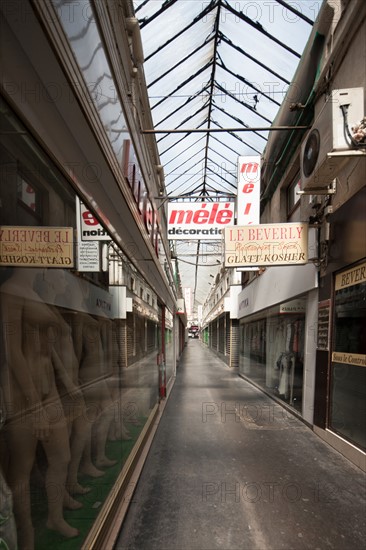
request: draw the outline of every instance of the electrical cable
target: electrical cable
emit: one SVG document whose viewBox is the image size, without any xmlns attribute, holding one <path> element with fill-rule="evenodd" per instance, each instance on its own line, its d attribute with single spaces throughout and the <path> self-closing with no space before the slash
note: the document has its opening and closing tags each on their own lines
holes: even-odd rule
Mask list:
<svg viewBox="0 0 366 550">
<path fill-rule="evenodd" d="M 198 264 L 195 262 L 190 262 L 186 260 L 182 260 L 178 254 L 178 261 L 181 262 L 192 265 L 200 267 L 216 267 L 219 265 L 218 263 L 212 264 L 204 263 L 206 264 Z M 221 264 L 222 263 L 218 261 L 220 264 Z"/>
</svg>

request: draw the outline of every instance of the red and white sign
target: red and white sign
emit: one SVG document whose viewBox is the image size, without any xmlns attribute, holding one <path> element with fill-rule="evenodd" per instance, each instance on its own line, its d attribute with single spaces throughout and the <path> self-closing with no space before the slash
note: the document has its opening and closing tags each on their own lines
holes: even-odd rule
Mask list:
<svg viewBox="0 0 366 550">
<path fill-rule="evenodd" d="M 168 203 L 168 239 L 173 240 L 220 240 L 223 235 L 223 228 L 234 223 L 234 203 L 226 202 L 174 203 Z"/>
<path fill-rule="evenodd" d="M 80 226 L 77 224 L 79 239 L 83 241 L 96 241 L 103 240 L 101 241 L 111 240 L 111 239 L 107 231 L 102 226 L 99 221 L 89 209 L 76 196 L 76 202 L 79 213 Z"/>
<path fill-rule="evenodd" d="M 238 180 L 237 203 L 237 224 L 239 225 L 260 224 L 260 156 L 240 156 L 238 159 Z"/>
</svg>

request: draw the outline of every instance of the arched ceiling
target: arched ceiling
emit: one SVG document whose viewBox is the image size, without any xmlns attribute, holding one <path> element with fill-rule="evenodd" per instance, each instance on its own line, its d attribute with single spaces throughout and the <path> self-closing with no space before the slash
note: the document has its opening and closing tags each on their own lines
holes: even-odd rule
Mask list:
<svg viewBox="0 0 366 550">
<path fill-rule="evenodd" d="M 133 4 L 140 26 L 144 56 L 144 69 L 154 125 L 156 137 L 161 161 L 164 169 L 166 194 L 170 199 L 190 201 L 235 200 L 237 181 L 237 160 L 239 155 L 262 154 L 268 138 L 268 130 L 262 130 L 270 127 L 287 92 L 322 2 L 305 0 L 246 0 L 238 1 L 216 0 L 207 1 L 191 0 L 134 0 Z M 175 241 L 182 286 L 192 288 L 195 307 L 204 303 L 215 276 L 221 267 L 222 245 L 220 241 Z"/>
</svg>

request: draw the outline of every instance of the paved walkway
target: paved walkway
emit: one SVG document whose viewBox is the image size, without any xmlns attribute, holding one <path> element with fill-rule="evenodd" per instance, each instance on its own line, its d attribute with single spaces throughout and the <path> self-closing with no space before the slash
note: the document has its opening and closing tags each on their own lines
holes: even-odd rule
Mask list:
<svg viewBox="0 0 366 550">
<path fill-rule="evenodd" d="M 197 340 L 190 340 L 182 358 L 174 385 L 115 548 L 119 550 L 303 550 L 360 550 L 365 548 L 366 533 L 365 522 L 366 514 L 365 475 L 315 435 L 309 428 L 264 394 L 239 377 Z"/>
</svg>

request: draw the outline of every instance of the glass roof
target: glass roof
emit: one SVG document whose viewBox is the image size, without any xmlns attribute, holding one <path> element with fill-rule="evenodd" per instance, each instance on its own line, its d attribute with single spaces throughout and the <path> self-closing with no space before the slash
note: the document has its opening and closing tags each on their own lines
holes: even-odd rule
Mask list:
<svg viewBox="0 0 366 550">
<path fill-rule="evenodd" d="M 273 121 L 288 89 L 321 5 L 321 1 L 303 0 L 234 0 L 195 1 L 191 0 L 134 0 L 135 14 L 139 21 L 145 60 L 144 69 L 160 157 L 164 169 L 166 192 L 173 200 L 200 201 L 222 200 L 229 201 L 235 200 L 237 180 L 237 160 L 239 155 L 252 155 L 263 153 L 269 134 L 264 130 L 242 131 L 253 128 L 268 128 Z M 204 302 L 211 288 L 213 278 L 221 268 L 222 242 L 176 241 L 175 246 L 179 264 L 182 286 L 192 288 L 196 307 Z"/>
</svg>

